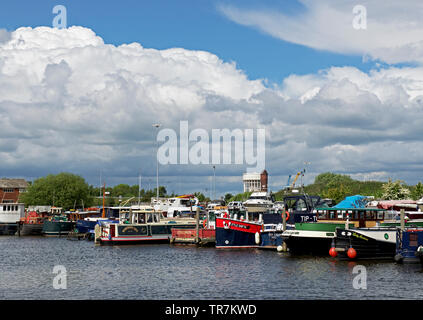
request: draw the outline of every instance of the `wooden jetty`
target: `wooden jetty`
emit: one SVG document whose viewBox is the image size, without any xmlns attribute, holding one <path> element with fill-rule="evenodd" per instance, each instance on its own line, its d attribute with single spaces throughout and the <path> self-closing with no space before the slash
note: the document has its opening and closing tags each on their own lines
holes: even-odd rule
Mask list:
<svg viewBox="0 0 423 320">
<path fill-rule="evenodd" d="M 209 228 L 205 224 L 204 228 L 200 228 L 199 217 L 199 208 L 197 208 L 196 213 L 196 225 L 195 229 L 172 228 L 172 232 L 170 240 L 170 244 L 192 244 L 202 246 L 211 246 L 215 245 L 216 241 L 215 235 L 217 230 Z"/>
<path fill-rule="evenodd" d="M 172 234 L 170 240 L 170 244 L 192 244 L 202 246 L 211 246 L 215 245 L 216 238 L 215 237 L 215 229 L 199 229 L 197 237 L 197 229 L 182 229 L 172 228 Z"/>
</svg>

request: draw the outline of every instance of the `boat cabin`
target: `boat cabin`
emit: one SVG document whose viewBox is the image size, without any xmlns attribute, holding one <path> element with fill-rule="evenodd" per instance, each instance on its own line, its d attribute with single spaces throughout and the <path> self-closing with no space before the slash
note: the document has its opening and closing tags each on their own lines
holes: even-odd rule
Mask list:
<svg viewBox="0 0 423 320">
<path fill-rule="evenodd" d="M 0 203 L 0 223 L 15 223 L 19 222 L 21 218 L 25 217 L 25 206 L 24 204 L 16 203 Z"/>
<path fill-rule="evenodd" d="M 156 223 L 160 222 L 161 217 L 161 213 L 156 211 L 150 206 L 133 206 L 128 210 L 122 210 L 119 214 L 119 223 L 124 224 L 139 224 Z"/>
<path fill-rule="evenodd" d="M 354 223 L 354 227 L 359 228 L 368 228 L 377 226 L 377 224 L 382 222 L 390 218 L 387 213 L 386 210 L 374 208 L 335 208 L 318 208 L 314 210 L 316 213 L 318 222 L 338 223 L 341 221 L 345 221 L 348 219 L 350 223 Z"/>
</svg>

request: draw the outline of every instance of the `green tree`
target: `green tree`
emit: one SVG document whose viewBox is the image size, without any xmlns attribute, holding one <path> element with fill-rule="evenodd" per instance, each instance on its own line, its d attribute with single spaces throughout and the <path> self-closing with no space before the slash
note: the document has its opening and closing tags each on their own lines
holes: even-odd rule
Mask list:
<svg viewBox="0 0 423 320">
<path fill-rule="evenodd" d="M 382 197 L 383 199 L 392 200 L 398 200 L 407 199 L 409 198 L 411 193 L 409 189 L 405 186 L 403 181 L 397 179 L 394 183 L 390 178 L 387 183 L 383 184 L 382 187 L 383 192 Z"/>
<path fill-rule="evenodd" d="M 205 202 L 206 200 L 206 198 L 204 194 L 200 192 L 196 192 L 195 191 L 194 196 L 198 198 L 199 202 Z"/>
<path fill-rule="evenodd" d="M 76 207 L 91 206 L 93 201 L 90 191 L 92 191 L 89 186 L 82 177 L 69 173 L 61 173 L 56 175 L 51 174 L 35 180 L 28 188 L 27 192 L 22 195 L 22 201 L 27 205 L 52 205 L 66 209 L 70 209 Z"/>
<path fill-rule="evenodd" d="M 232 197 L 233 199 L 233 195 L 229 193 L 225 194 L 225 195 L 224 199 L 227 204 L 229 202 Z"/>
<path fill-rule="evenodd" d="M 328 190 L 323 193 L 323 197 L 332 199 L 335 203 L 338 203 L 343 200 L 347 196 L 351 195 L 351 190 L 343 184 L 341 184 L 337 186 L 333 184 L 330 184 Z"/>
<path fill-rule="evenodd" d="M 412 192 L 412 199 L 417 200 L 423 197 L 423 184 L 420 182 L 418 182 L 414 188 Z"/>
</svg>

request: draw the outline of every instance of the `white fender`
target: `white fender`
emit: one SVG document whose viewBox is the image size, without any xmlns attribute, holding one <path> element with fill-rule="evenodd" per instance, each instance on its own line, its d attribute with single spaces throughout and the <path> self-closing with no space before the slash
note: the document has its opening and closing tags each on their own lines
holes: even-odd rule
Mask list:
<svg viewBox="0 0 423 320">
<path fill-rule="evenodd" d="M 257 231 L 255 234 L 255 241 L 258 246 L 260 243 L 260 235 Z"/>
</svg>

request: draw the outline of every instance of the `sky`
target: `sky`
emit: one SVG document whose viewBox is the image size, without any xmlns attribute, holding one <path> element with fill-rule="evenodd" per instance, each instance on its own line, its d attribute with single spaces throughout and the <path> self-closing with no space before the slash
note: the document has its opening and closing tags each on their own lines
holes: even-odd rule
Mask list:
<svg viewBox="0 0 423 320">
<path fill-rule="evenodd" d="M 151 124 L 160 123 L 162 128 L 179 133 L 181 121 L 188 121 L 190 131 L 200 129 L 212 136 L 213 129 L 265 130 L 265 167 L 269 174 L 269 187 L 275 192 L 286 184 L 288 177 L 306 168 L 305 183 L 311 183 L 317 174 L 328 171 L 350 175 L 359 180 L 401 179 L 410 184 L 423 180 L 422 106 L 423 100 L 423 5 L 418 1 L 365 1 L 329 0 L 243 1 L 181 0 L 129 1 L 39 1 L 18 0 L 0 2 L 0 173 L 3 177 L 21 177 L 32 180 L 50 173 L 69 172 L 81 175 L 91 184 L 137 184 L 140 174 L 143 188 L 154 188 L 156 181 L 157 130 Z M 244 162 L 217 163 L 214 171 L 211 163 L 159 164 L 159 181 L 169 192 L 187 193 L 199 191 L 212 196 L 214 174 L 217 195 L 242 192 L 242 174 L 251 166 Z M 58 5 L 66 7 L 66 29 L 54 24 L 60 12 L 52 10 Z"/>
</svg>

